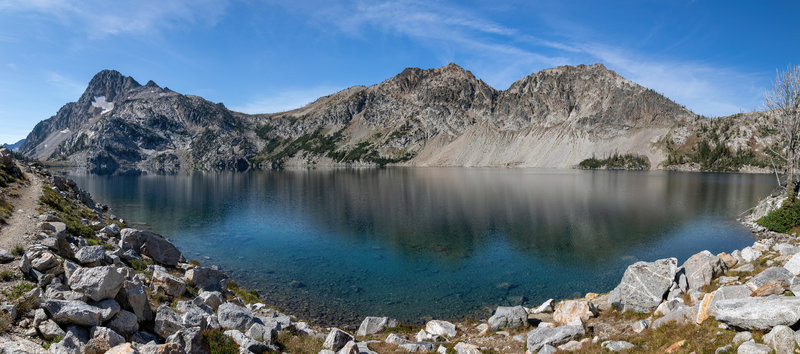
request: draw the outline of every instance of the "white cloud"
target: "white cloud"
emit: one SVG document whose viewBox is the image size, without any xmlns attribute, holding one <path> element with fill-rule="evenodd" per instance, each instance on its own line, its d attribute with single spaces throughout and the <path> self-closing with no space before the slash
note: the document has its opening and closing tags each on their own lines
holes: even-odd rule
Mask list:
<svg viewBox="0 0 800 354">
<path fill-rule="evenodd" d="M 86 87 L 86 84 L 79 83 L 79 82 L 70 78 L 54 72 L 46 73 L 47 78 L 47 82 L 52 86 L 62 91 L 66 94 L 72 96 L 76 96 L 82 94 Z"/>
<path fill-rule="evenodd" d="M 75 0 L 0 0 L 0 11 L 7 13 L 26 13 L 30 12 L 43 15 L 48 19 L 55 20 L 68 27 L 78 29 L 91 39 L 100 39 L 110 36 L 122 34 L 150 34 L 185 24 L 203 24 L 214 25 L 226 8 L 227 1 L 219 0 L 176 0 L 164 1 L 158 0 L 114 1 L 92 0 L 87 1 Z"/>
<path fill-rule="evenodd" d="M 306 89 L 293 89 L 280 91 L 268 96 L 257 98 L 248 103 L 232 107 L 232 110 L 248 114 L 271 113 L 282 112 L 302 107 L 312 102 L 321 97 L 340 91 L 343 88 L 338 88 L 330 86 L 322 86 Z"/>
</svg>

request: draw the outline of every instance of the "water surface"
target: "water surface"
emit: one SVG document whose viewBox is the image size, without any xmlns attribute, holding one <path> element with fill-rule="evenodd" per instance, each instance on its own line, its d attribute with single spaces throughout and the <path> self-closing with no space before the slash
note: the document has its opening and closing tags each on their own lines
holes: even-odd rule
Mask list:
<svg viewBox="0 0 800 354">
<path fill-rule="evenodd" d="M 356 324 L 366 315 L 388 315 L 414 324 L 429 318 L 453 319 L 486 315 L 497 305 L 537 304 L 549 298 L 577 297 L 587 292 L 609 292 L 619 281 L 625 268 L 632 262 L 674 256 L 681 262 L 697 251 L 726 252 L 752 244 L 752 236 L 733 219 L 774 188 L 774 179 L 768 175 L 558 170 L 433 168 L 391 168 L 362 170 L 263 171 L 243 173 L 198 173 L 174 176 L 108 176 L 72 175 L 76 182 L 128 222 L 164 234 L 178 246 L 187 258 L 218 265 L 243 286 L 258 289 L 267 303 L 274 304 L 299 317 L 325 324 Z"/>
</svg>

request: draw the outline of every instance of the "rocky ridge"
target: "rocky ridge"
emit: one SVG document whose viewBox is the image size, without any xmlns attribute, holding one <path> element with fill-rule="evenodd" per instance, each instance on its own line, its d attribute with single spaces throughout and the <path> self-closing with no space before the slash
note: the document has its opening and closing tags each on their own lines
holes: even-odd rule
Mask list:
<svg viewBox="0 0 800 354">
<path fill-rule="evenodd" d="M 174 172 L 181 169 L 232 169 L 323 166 L 376 166 L 390 164 L 414 166 L 461 166 L 574 167 L 588 157 L 632 153 L 646 157 L 654 168 L 662 167 L 672 148 L 691 149 L 703 119 L 654 91 L 631 82 L 600 64 L 557 67 L 536 72 L 515 82 L 506 90 L 496 90 L 455 64 L 433 69 L 408 68 L 394 77 L 370 87 L 355 86 L 321 98 L 300 109 L 280 113 L 248 115 L 231 111 L 220 103 L 214 104 L 196 96 L 178 94 L 151 81 L 144 86 L 117 71 L 104 70 L 96 75 L 78 101 L 66 104 L 56 115 L 36 125 L 19 150 L 30 157 L 84 167 L 96 173 Z M 760 155 L 763 151 L 762 131 L 754 128 L 747 131 L 758 141 L 748 146 Z M 731 140 L 731 146 L 743 143 Z"/>
</svg>

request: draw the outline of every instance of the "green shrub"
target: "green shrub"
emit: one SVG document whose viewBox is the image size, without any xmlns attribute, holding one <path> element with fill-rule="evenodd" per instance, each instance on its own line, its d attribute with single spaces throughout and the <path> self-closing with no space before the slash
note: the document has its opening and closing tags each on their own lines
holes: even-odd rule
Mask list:
<svg viewBox="0 0 800 354">
<path fill-rule="evenodd" d="M 92 212 L 87 208 L 76 206 L 71 203 L 59 194 L 46 185 L 43 185 L 43 194 L 40 200 L 40 204 L 50 207 L 55 210 L 58 215 L 66 225 L 66 229 L 69 234 L 73 236 L 80 236 L 86 238 L 94 238 L 94 232 L 89 226 L 82 223 L 80 219 L 88 219 L 93 216 Z"/>
<path fill-rule="evenodd" d="M 31 283 L 26 281 L 22 281 L 11 288 L 12 289 L 4 294 L 9 298 L 13 300 L 21 297 L 25 293 L 35 288 L 35 285 Z"/>
<path fill-rule="evenodd" d="M 259 296 L 256 290 L 249 290 L 241 288 L 233 281 L 229 281 L 227 288 L 246 303 L 248 304 L 260 302 Z"/>
<path fill-rule="evenodd" d="M 13 271 L 7 270 L 3 270 L 5 271 L 0 272 L 0 278 L 3 281 L 7 282 L 12 280 L 16 278 L 16 276 Z"/>
<path fill-rule="evenodd" d="M 626 170 L 647 170 L 650 168 L 650 164 L 649 160 L 646 156 L 634 154 L 622 154 L 614 153 L 614 154 L 604 159 L 598 159 L 593 156 L 580 162 L 578 166 L 582 169 L 599 169 L 603 168 L 607 169 Z"/>
<path fill-rule="evenodd" d="M 794 198 L 790 198 L 778 209 L 771 212 L 765 216 L 757 220 L 756 223 L 770 230 L 781 233 L 786 233 L 794 227 L 800 225 L 800 201 Z"/>
<path fill-rule="evenodd" d="M 206 330 L 202 332 L 204 342 L 208 350 L 212 354 L 235 354 L 239 353 L 239 347 L 233 340 L 233 339 L 225 335 L 222 329 L 213 329 L 211 330 Z"/>
<path fill-rule="evenodd" d="M 21 257 L 24 253 L 25 250 L 23 245 L 16 245 L 11 251 L 12 254 L 18 257 Z"/>
</svg>

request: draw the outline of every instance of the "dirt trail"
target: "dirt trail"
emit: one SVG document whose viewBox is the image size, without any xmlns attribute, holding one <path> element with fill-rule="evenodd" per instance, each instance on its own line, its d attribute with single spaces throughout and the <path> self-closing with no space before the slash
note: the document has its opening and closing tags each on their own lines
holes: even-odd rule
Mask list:
<svg viewBox="0 0 800 354">
<path fill-rule="evenodd" d="M 19 197 L 15 198 L 10 201 L 13 205 L 14 209 L 13 215 L 7 220 L 8 224 L 0 227 L 0 247 L 9 251 L 18 245 L 27 245 L 35 236 L 36 232 L 39 202 L 42 192 L 42 182 L 40 178 L 33 173 L 28 172 L 24 174 L 30 182 L 28 185 L 23 184 L 19 185 Z"/>
</svg>

